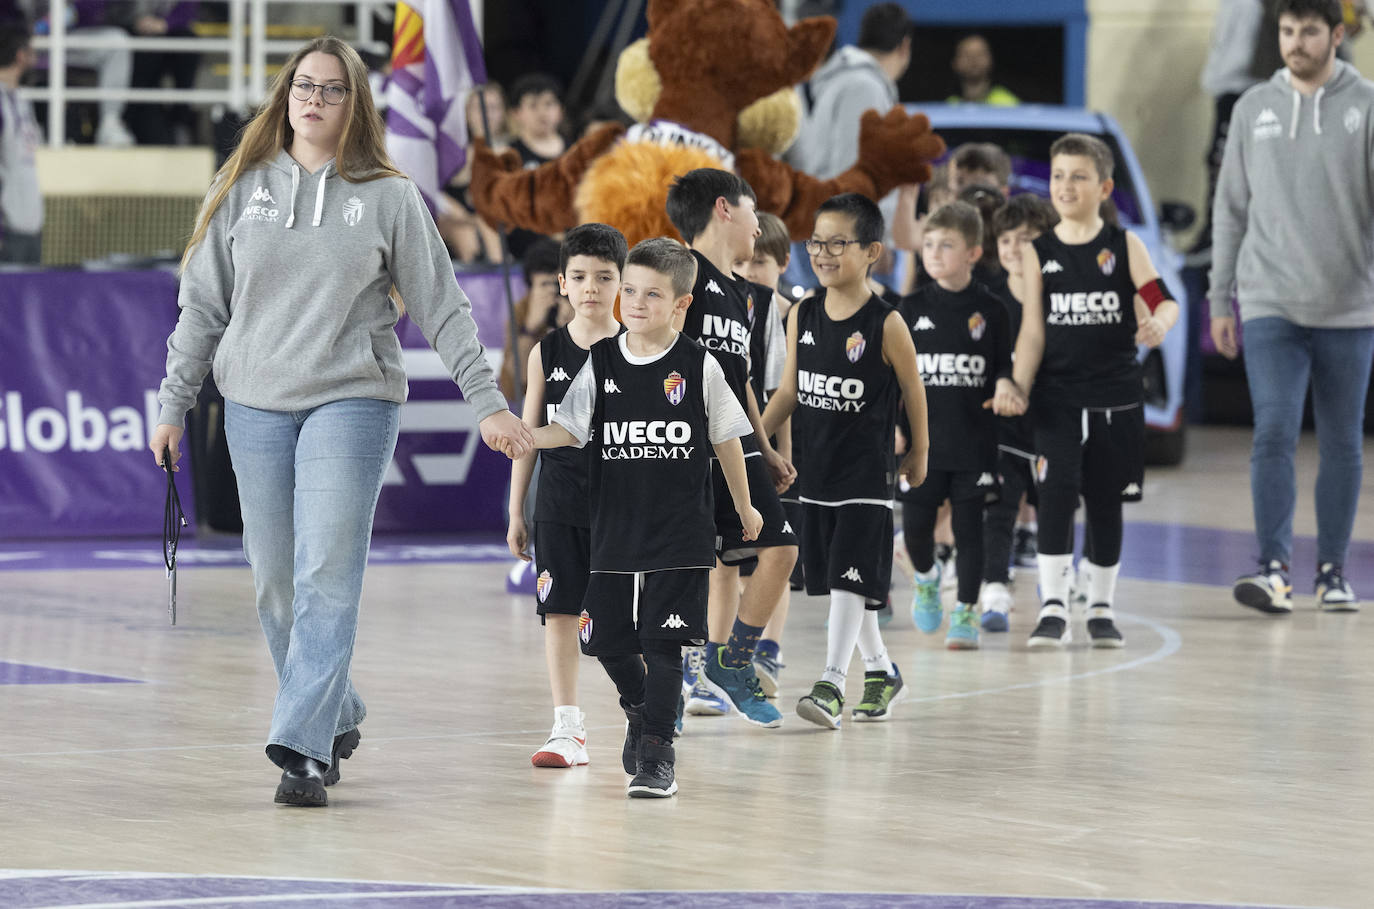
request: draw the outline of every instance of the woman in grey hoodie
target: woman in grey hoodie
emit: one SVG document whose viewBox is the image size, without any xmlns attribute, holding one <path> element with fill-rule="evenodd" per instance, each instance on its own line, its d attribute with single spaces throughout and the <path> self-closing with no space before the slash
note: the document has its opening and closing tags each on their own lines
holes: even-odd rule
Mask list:
<svg viewBox="0 0 1374 909">
<path fill-rule="evenodd" d="M 365 66 L 353 48 L 330 36 L 304 45 L 283 67 L 266 102 L 213 182 L 184 258 L 177 325 L 168 342 L 167 375 L 158 394 L 162 412 L 149 444 L 158 463 L 178 460 L 183 421 L 210 369 L 226 398 L 226 432 L 238 481 L 244 524 L 244 550 L 253 571 L 258 611 L 280 682 L 266 752 L 283 771 L 275 801 L 295 805 L 325 805 L 325 788 L 339 779 L 338 762 L 357 746 L 364 707 L 348 676 L 376 500 L 397 439 L 399 409 L 408 392 L 395 325 L 401 313 L 389 293 L 393 286 L 475 410 L 485 443 L 514 457 L 529 451 L 530 433 L 508 410 L 479 344 L 468 301 L 456 283 L 448 253 L 414 184 L 396 170 L 385 153 L 383 125 L 372 103 Z"/>
</svg>

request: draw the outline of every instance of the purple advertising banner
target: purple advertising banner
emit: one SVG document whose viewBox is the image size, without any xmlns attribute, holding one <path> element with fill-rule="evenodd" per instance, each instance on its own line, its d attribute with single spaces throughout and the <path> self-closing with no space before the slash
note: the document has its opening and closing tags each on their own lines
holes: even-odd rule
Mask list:
<svg viewBox="0 0 1374 909">
<path fill-rule="evenodd" d="M 157 420 L 156 394 L 165 366 L 166 340 L 177 320 L 177 280 L 172 274 L 158 271 L 98 272 L 0 272 L 0 539 L 96 536 L 152 536 L 160 534 L 165 483 L 146 448 L 149 421 Z M 401 436 L 378 505 L 376 528 L 380 531 L 462 531 L 503 529 L 510 461 L 482 445 L 473 412 L 413 322 L 403 318 L 398 327 L 410 382 L 410 399 L 401 411 Z M 500 273 L 460 274 L 493 369 L 499 369 L 507 323 L 504 283 Z M 184 458 L 177 482 L 182 502 L 192 522 L 192 475 Z M 513 293 L 524 294 L 523 281 L 512 275 Z"/>
<path fill-rule="evenodd" d="M 156 271 L 95 273 L 73 271 L 0 273 L 0 539 L 102 535 L 158 535 L 161 531 L 166 481 L 147 448 L 148 427 L 158 414 L 156 395 L 164 369 L 166 339 L 176 320 L 177 280 L 172 274 Z M 193 522 L 191 474 L 183 469 L 178 476 L 179 497 Z"/>
</svg>

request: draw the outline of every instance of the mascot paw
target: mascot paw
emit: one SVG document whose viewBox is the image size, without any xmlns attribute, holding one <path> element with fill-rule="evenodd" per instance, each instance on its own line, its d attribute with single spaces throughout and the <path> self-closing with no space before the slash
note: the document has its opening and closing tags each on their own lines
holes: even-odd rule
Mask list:
<svg viewBox="0 0 1374 909">
<path fill-rule="evenodd" d="M 945 152 L 945 143 L 932 131 L 928 118 L 922 114 L 909 115 L 900 107 L 895 107 L 882 116 L 874 110 L 866 111 L 861 118 L 859 144 L 859 166 L 871 176 L 877 186 L 879 197 L 899 185 L 928 182 L 932 174 L 930 163 Z"/>
</svg>

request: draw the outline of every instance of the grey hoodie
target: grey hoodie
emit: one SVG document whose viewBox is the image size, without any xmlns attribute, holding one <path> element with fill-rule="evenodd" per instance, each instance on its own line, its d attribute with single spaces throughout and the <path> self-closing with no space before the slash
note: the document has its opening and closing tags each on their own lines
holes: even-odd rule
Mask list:
<svg viewBox="0 0 1374 909">
<path fill-rule="evenodd" d="M 1306 327 L 1347 328 L 1374 326 L 1374 85 L 1349 65 L 1337 59 L 1331 78 L 1310 97 L 1293 89 L 1287 68 L 1279 70 L 1270 80 L 1245 92 L 1235 106 L 1215 198 L 1210 306 L 1212 316 L 1231 316 L 1230 301 L 1234 287 L 1242 320 L 1277 316 Z"/>
<path fill-rule="evenodd" d="M 274 160 L 241 176 L 211 219 L 205 237 L 188 262 L 179 289 L 180 320 L 168 341 L 167 376 L 160 389 L 160 423 L 180 426 L 210 368 L 225 398 L 252 408 L 293 412 L 352 397 L 404 402 L 408 391 L 395 325 L 400 315 L 387 293 L 394 282 L 408 313 L 438 353 L 480 419 L 507 408 L 477 338 L 468 300 L 457 284 L 449 255 L 413 182 L 398 176 L 351 184 L 338 176 L 332 161 L 311 175 L 283 150 Z"/>
<path fill-rule="evenodd" d="M 823 180 L 828 180 L 848 170 L 858 159 L 859 121 L 865 110 L 876 109 L 881 115 L 898 103 L 898 92 L 895 84 L 881 68 L 873 54 L 854 46 L 842 47 L 819 68 L 808 84 L 812 107 L 806 112 L 797 138 L 783 157 L 795 168 Z"/>
</svg>

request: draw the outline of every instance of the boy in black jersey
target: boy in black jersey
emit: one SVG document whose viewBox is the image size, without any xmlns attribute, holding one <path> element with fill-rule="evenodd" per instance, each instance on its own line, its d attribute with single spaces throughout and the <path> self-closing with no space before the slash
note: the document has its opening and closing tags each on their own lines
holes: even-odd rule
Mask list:
<svg viewBox="0 0 1374 909">
<path fill-rule="evenodd" d="M 1059 648 L 1069 639 L 1068 597 L 1073 557 L 1074 509 L 1082 493 L 1091 565 L 1088 594 L 1087 631 L 1094 647 L 1120 648 L 1124 641 L 1114 622 L 1112 607 L 1123 533 L 1122 502 L 1142 498 L 1144 422 L 1137 344 L 1156 347 L 1178 319 L 1179 307 L 1164 287 L 1139 236 L 1103 221 L 1098 206 L 1111 197 L 1113 158 L 1106 144 L 1096 137 L 1070 133 L 1051 145 L 1051 201 L 1061 221 L 1023 250 L 1024 316 L 1015 351 L 1014 377 L 1017 388 L 997 394 L 998 413 L 1017 412 L 1029 399 L 1036 441 L 1039 508 L 1039 576 L 1042 607 L 1028 646 L 1035 648 Z"/>
<path fill-rule="evenodd" d="M 915 571 L 913 621 L 922 632 L 935 633 L 943 619 L 934 535 L 937 513 L 946 498 L 951 502 L 958 582 L 957 603 L 951 617 L 945 645 L 951 649 L 977 649 L 979 620 L 976 611 L 982 578 L 984 506 L 997 498 L 997 417 L 989 407 L 996 387 L 1011 387 L 1011 335 L 1005 304 L 971 276 L 973 268 L 982 256 L 983 226 L 978 210 L 964 202 L 953 202 L 931 214 L 922 237 L 922 264 L 934 280 L 901 302 L 899 310 L 917 348 L 918 365 L 926 391 L 931 443 L 926 481 L 903 494 L 903 534 Z"/>
<path fill-rule="evenodd" d="M 826 668 L 821 678 L 797 705 L 798 715 L 825 728 L 837 729 L 842 721 L 845 677 L 857 643 L 865 666 L 864 696 L 852 714 L 856 721 L 888 719 L 893 703 L 904 694 L 903 679 L 884 648 L 877 615 L 888 594 L 892 562 L 893 494 L 898 475 L 917 486 L 925 479 L 927 446 L 925 397 L 910 336 L 899 314 L 871 291 L 866 277 L 882 252 L 883 218 L 875 202 L 856 194 L 842 194 L 821 204 L 807 249 L 823 291 L 795 306 L 788 318 L 788 355 L 782 383 L 765 411 L 764 429 L 774 430 L 791 415 L 798 440 L 800 498 L 806 510 L 804 537 L 805 582 L 809 595 L 830 595 Z M 893 446 L 898 395 L 906 405 L 912 427 L 911 445 L 898 471 Z"/>
<path fill-rule="evenodd" d="M 757 539 L 743 540 L 739 520 L 726 503 L 725 475 L 714 468 L 718 563 L 710 579 L 710 638 L 694 681 L 731 704 L 748 722 L 771 728 L 781 725 L 782 715 L 765 697 L 752 664 L 756 644 L 781 595 L 786 591 L 798 544 L 786 521 L 778 495 L 797 475 L 791 464 L 776 453 L 762 430 L 757 400 L 749 381 L 749 283 L 730 274 L 734 262 L 751 257 L 758 230 L 754 192 L 745 181 L 728 171 L 702 167 L 676 178 L 667 195 L 667 215 L 692 251 L 698 267 L 692 302 L 684 317 L 682 332 L 714 353 L 755 432 L 743 441 L 752 504 L 764 515 L 764 529 Z M 738 564 L 754 556 L 759 561 L 741 596 Z M 690 656 L 684 675 L 684 688 L 692 669 Z"/>
<path fill-rule="evenodd" d="M 528 561 L 529 534 L 525 519 L 526 500 L 536 456 L 542 467 L 534 511 L 537 612 L 545 626 L 545 652 L 555 712 L 553 728 L 544 746 L 532 756 L 532 764 L 543 767 L 568 767 L 588 763 L 584 717 L 577 705 L 578 621 L 589 575 L 590 539 L 587 483 L 588 459 L 586 452 L 555 450 L 538 455 L 536 451 L 513 463 L 507 541 L 513 555 Z M 572 228 L 566 235 L 560 251 L 557 277 L 561 291 L 569 299 L 575 314 L 571 322 L 537 342 L 529 353 L 523 418 L 532 429 L 547 424 L 596 342 L 620 333 L 613 310 L 627 253 L 627 243 L 621 232 L 605 224 L 591 223 Z"/>
<path fill-rule="evenodd" d="M 709 443 L 722 471 L 746 541 L 756 538 L 764 520 L 750 502 L 740 437 L 751 429 L 714 356 L 672 326 L 689 304 L 696 263 L 677 242 L 662 237 L 637 244 L 629 253 L 621 289 L 621 314 L 627 333 L 596 343 L 549 424 L 534 431 L 538 448 L 595 444 L 590 464 L 591 578 L 579 623 L 584 652 L 597 656 L 616 686 L 629 723 L 622 758 L 626 772 L 634 775 L 627 792 L 632 797 L 667 797 L 676 792 L 672 739 L 680 691 L 679 670 L 682 643 L 705 638 L 708 574 L 714 562 L 715 514 L 711 496 Z"/>
<path fill-rule="evenodd" d="M 981 597 L 981 627 L 987 631 L 1007 631 L 1012 600 L 1010 566 L 1013 560 L 1018 567 L 1035 567 L 1036 541 L 1034 470 L 1034 441 L 1029 418 L 1023 415 L 1000 419 L 998 439 L 1001 494 L 997 502 L 990 504 L 985 511 L 983 585 Z M 1006 305 L 1010 322 L 1010 337 L 1014 343 L 1021 324 L 1023 287 L 1022 248 L 1053 227 L 1058 218 L 1049 202 L 1028 192 L 1011 198 L 993 214 L 992 225 L 999 262 L 1006 271 L 1004 293 L 990 287 Z"/>
</svg>

